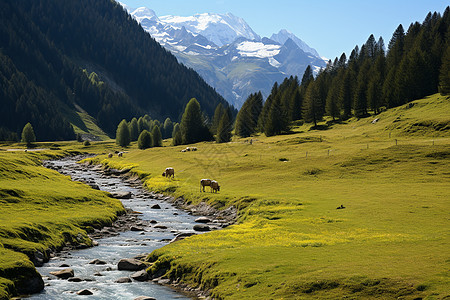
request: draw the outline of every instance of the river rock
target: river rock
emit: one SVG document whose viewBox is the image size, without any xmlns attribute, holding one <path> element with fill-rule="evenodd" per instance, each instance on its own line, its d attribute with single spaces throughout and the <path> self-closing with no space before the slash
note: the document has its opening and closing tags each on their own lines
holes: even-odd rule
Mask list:
<svg viewBox="0 0 450 300">
<path fill-rule="evenodd" d="M 67 264 L 62 264 L 58 267 L 67 268 L 71 267 Z"/>
<path fill-rule="evenodd" d="M 138 271 L 143 269 L 147 267 L 146 266 L 143 262 L 136 259 L 130 258 L 132 259 L 121 259 L 118 264 L 118 270 L 121 270 Z"/>
<path fill-rule="evenodd" d="M 151 206 L 151 209 L 161 209 L 161 206 L 159 204 L 155 204 Z"/>
<path fill-rule="evenodd" d="M 107 263 L 107 262 L 97 259 L 95 259 L 91 261 L 90 260 L 89 264 L 102 265 L 106 265 Z"/>
<path fill-rule="evenodd" d="M 70 282 L 79 282 L 83 281 L 81 278 L 77 277 L 72 277 L 67 280 Z"/>
<path fill-rule="evenodd" d="M 195 222 L 200 223 L 210 223 L 211 221 L 209 218 L 205 217 L 200 217 L 196 219 L 195 218 Z"/>
<path fill-rule="evenodd" d="M 135 300 L 156 300 L 156 298 L 144 296 L 140 296 L 134 299 Z"/>
<path fill-rule="evenodd" d="M 132 195 L 132 193 L 128 191 L 124 191 L 126 192 L 112 192 L 110 193 L 111 197 L 118 199 L 131 199 Z"/>
<path fill-rule="evenodd" d="M 75 294 L 80 295 L 93 295 L 93 294 L 90 290 L 84 289 L 79 291 Z"/>
<path fill-rule="evenodd" d="M 36 267 L 42 267 L 45 262 L 46 262 L 44 254 L 40 251 L 35 251 L 33 256 L 31 260 L 35 266 Z"/>
<path fill-rule="evenodd" d="M 130 275 L 131 278 L 137 281 L 145 281 L 149 279 L 149 276 L 146 270 L 142 270 L 140 271 L 139 271 Z"/>
<path fill-rule="evenodd" d="M 209 231 L 211 230 L 209 226 L 204 224 L 197 224 L 193 226 L 193 229 L 196 231 L 200 231 L 204 232 L 205 231 Z"/>
<path fill-rule="evenodd" d="M 159 229 L 167 229 L 168 227 L 164 225 L 157 225 L 155 226 L 154 227 L 154 228 Z"/>
<path fill-rule="evenodd" d="M 130 230 L 133 231 L 144 231 L 144 229 L 140 227 L 135 226 L 131 226 Z"/>
<path fill-rule="evenodd" d="M 193 235 L 196 235 L 196 233 L 181 233 L 179 234 L 174 238 L 169 242 L 172 243 L 186 238 Z"/>
<path fill-rule="evenodd" d="M 115 282 L 116 283 L 129 283 L 133 281 L 129 278 L 127 277 L 120 277 L 122 278 L 118 278 Z"/>
<path fill-rule="evenodd" d="M 66 269 L 62 269 L 64 270 L 50 272 L 50 274 L 62 279 L 67 279 L 71 277 L 74 277 L 74 270 L 72 268 L 68 268 Z"/>
</svg>

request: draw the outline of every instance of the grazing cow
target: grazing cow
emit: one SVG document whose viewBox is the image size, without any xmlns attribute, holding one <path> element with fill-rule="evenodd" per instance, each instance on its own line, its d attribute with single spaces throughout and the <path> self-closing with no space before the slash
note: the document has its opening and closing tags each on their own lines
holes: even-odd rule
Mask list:
<svg viewBox="0 0 450 300">
<path fill-rule="evenodd" d="M 205 192 L 205 186 L 211 186 L 211 180 L 209 179 L 201 179 L 200 184 L 200 192 L 203 192 L 201 191 Z"/>
<path fill-rule="evenodd" d="M 123 157 L 123 153 L 125 152 L 119 152 L 118 155 L 118 157 Z"/>
<path fill-rule="evenodd" d="M 212 180 L 210 185 L 211 191 L 212 192 L 216 192 L 220 191 L 220 186 L 218 182 L 214 180 Z"/>
<path fill-rule="evenodd" d="M 197 151 L 197 148 L 195 147 L 191 147 L 191 151 Z"/>
<path fill-rule="evenodd" d="M 186 149 L 182 149 L 181 152 L 186 152 L 187 150 Z"/>
<path fill-rule="evenodd" d="M 172 176 L 174 179 L 174 169 L 171 167 L 167 167 L 169 168 L 166 168 L 164 172 L 163 171 L 162 176 L 170 178 Z"/>
<path fill-rule="evenodd" d="M 113 156 L 112 152 L 111 154 L 110 152 L 108 155 L 108 158 L 112 158 Z"/>
</svg>

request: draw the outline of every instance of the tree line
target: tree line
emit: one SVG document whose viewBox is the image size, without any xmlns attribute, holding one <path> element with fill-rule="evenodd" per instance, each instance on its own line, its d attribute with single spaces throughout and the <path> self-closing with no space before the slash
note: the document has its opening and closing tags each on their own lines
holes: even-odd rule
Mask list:
<svg viewBox="0 0 450 300">
<path fill-rule="evenodd" d="M 429 13 L 422 24 L 416 22 L 410 25 L 405 34 L 402 24 L 395 31 L 386 50 L 382 37 L 377 40 L 372 34 L 361 47 L 356 46 L 348 57 L 344 53 L 333 61 L 329 61 L 325 69 L 320 70 L 316 77 L 313 76 L 313 70 L 308 66 L 301 80 L 292 76 L 284 80 L 281 84 L 275 83 L 263 106 L 260 94 L 253 94 L 248 97 L 237 115 L 235 133 L 244 138 L 258 131 L 270 136 L 289 131 L 289 127 L 292 121 L 301 120 L 315 125 L 327 115 L 335 121 L 345 120 L 351 117 L 367 117 L 372 113 L 377 114 L 385 108 L 395 107 L 437 92 L 444 94 L 450 94 L 450 10 L 448 6 L 442 16 L 438 13 Z"/>
</svg>

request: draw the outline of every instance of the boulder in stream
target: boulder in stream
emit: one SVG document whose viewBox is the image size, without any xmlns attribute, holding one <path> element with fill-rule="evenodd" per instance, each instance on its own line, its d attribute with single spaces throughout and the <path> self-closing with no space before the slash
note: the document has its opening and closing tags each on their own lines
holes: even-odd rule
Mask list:
<svg viewBox="0 0 450 300">
<path fill-rule="evenodd" d="M 124 191 L 126 192 L 112 192 L 110 193 L 111 197 L 118 199 L 131 199 L 132 195 L 132 193 L 128 191 Z"/>
<path fill-rule="evenodd" d="M 80 295 L 93 295 L 93 294 L 90 290 L 84 289 L 79 291 L 75 294 Z"/>
<path fill-rule="evenodd" d="M 145 269 L 137 272 L 129 276 L 134 280 L 139 281 L 145 281 L 149 279 L 149 276 Z"/>
<path fill-rule="evenodd" d="M 91 261 L 90 260 L 89 264 L 101 265 L 105 265 L 108 263 L 99 259 L 95 259 Z"/>
<path fill-rule="evenodd" d="M 146 264 L 141 261 L 136 259 L 131 258 L 129 259 L 121 259 L 118 264 L 118 270 L 121 270 L 138 271 L 146 268 Z"/>
<path fill-rule="evenodd" d="M 62 269 L 64 270 L 50 272 L 50 274 L 62 279 L 67 279 L 71 277 L 74 277 L 74 270 L 72 268 L 68 268 L 66 269 Z"/>
<path fill-rule="evenodd" d="M 209 226 L 204 224 L 197 224 L 193 226 L 193 229 L 196 231 L 200 231 L 204 232 L 205 231 L 209 231 L 211 230 Z"/>
<path fill-rule="evenodd" d="M 129 283 L 133 281 L 129 278 L 127 277 L 120 277 L 122 278 L 118 278 L 115 282 L 116 283 Z"/>
<path fill-rule="evenodd" d="M 208 223 L 212 222 L 211 219 L 210 219 L 207 217 L 200 217 L 196 219 L 195 218 L 195 222 L 200 223 Z"/>
<path fill-rule="evenodd" d="M 140 296 L 134 299 L 135 300 L 156 300 L 156 298 L 144 296 Z"/>
</svg>

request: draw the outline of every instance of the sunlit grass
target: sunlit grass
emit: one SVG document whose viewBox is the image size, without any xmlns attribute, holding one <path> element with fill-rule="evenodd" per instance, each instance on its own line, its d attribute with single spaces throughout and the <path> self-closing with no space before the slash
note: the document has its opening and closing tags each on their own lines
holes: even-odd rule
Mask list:
<svg viewBox="0 0 450 300">
<path fill-rule="evenodd" d="M 145 185 L 151 189 L 168 192 L 194 203 L 205 201 L 219 208 L 234 205 L 240 209 L 237 224 L 223 230 L 189 238 L 155 251 L 150 260 L 158 259 L 157 264 L 167 263 L 171 270 L 166 274 L 174 279 L 179 277 L 193 285 L 212 290 L 214 297 L 234 299 L 300 298 L 304 297 L 323 298 L 349 297 L 374 298 L 383 297 L 387 298 L 444 297 L 448 294 L 450 256 L 449 218 L 450 140 L 448 130 L 432 125 L 432 130 L 423 124 L 450 123 L 450 107 L 448 99 L 435 95 L 430 98 L 416 102 L 411 108 L 401 107 L 375 116 L 380 120 L 372 125 L 373 118 L 352 120 L 328 130 L 310 131 L 308 125 L 294 128 L 294 134 L 271 137 L 254 136 L 250 145 L 247 139 L 234 138 L 233 142 L 225 144 L 199 143 L 195 145 L 200 151 L 181 153 L 182 147 L 167 147 L 142 151 L 131 148 L 123 159 L 115 158 L 111 160 L 118 167 L 136 163 L 135 169 L 146 174 Z M 217 179 L 222 186 L 219 194 L 200 193 L 199 182 L 201 178 Z M 163 178 L 161 172 L 168 166 L 175 167 L 175 180 Z M 410 129 L 413 124 L 422 124 L 415 132 Z M 432 123 L 421 123 L 422 117 Z M 342 205 L 346 208 L 337 210 Z"/>
</svg>

